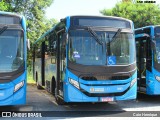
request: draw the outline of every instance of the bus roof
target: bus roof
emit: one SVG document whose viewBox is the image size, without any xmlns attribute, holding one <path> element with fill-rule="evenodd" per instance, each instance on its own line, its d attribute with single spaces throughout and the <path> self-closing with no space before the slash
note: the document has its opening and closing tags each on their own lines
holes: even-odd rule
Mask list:
<svg viewBox="0 0 160 120">
<path fill-rule="evenodd" d="M 125 18 L 113 16 L 105 16 L 99 15 L 99 16 L 85 15 L 74 15 L 72 16 L 68 16 L 63 19 L 66 19 L 68 17 L 73 18 L 77 18 L 75 17 L 80 18 L 90 17 L 93 18 L 93 17 L 96 18 L 94 17 L 99 18 L 110 18 L 111 20 L 111 18 L 115 19 L 124 20 L 130 22 L 132 21 L 130 20 Z"/>
<path fill-rule="evenodd" d="M 0 16 L 1 14 L 0 19 L 0 25 L 6 24 L 7 25 L 11 25 L 16 24 L 14 25 L 21 24 L 22 28 L 26 31 L 26 21 L 23 15 L 18 14 L 16 13 L 8 12 L 0 11 Z M 7 19 L 9 20 L 6 20 Z"/>
<path fill-rule="evenodd" d="M 39 37 L 33 44 L 35 44 L 42 39 L 51 32 L 55 29 L 58 24 L 57 24 L 54 26 L 46 32 Z"/>
<path fill-rule="evenodd" d="M 142 30 L 147 28 L 151 28 L 160 27 L 160 25 L 152 25 L 148 26 L 142 27 L 135 29 L 135 31 L 138 30 Z"/>
<path fill-rule="evenodd" d="M 0 14 L 3 15 L 15 16 L 21 18 L 22 18 L 22 15 L 15 13 L 10 12 L 0 11 Z"/>
<path fill-rule="evenodd" d="M 135 35 L 135 38 L 145 37 L 149 37 L 149 35 L 145 33 L 143 33 Z"/>
<path fill-rule="evenodd" d="M 68 16 L 63 19 L 59 20 L 62 21 L 63 21 L 69 18 L 106 18 L 113 19 L 111 18 L 115 19 L 124 20 L 124 21 L 133 22 L 131 20 L 120 17 L 110 16 L 98 16 L 84 15 L 75 15 L 73 16 Z M 35 44 L 42 39 L 56 28 L 56 26 L 59 26 L 57 25 L 61 22 L 58 23 L 46 32 L 45 33 L 41 35 L 42 36 L 38 38 L 33 44 Z"/>
</svg>

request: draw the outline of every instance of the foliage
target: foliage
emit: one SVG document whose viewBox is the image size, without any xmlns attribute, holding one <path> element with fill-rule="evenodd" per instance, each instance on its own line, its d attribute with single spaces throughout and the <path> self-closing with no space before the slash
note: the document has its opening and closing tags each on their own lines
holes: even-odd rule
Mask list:
<svg viewBox="0 0 160 120">
<path fill-rule="evenodd" d="M 47 26 L 46 23 L 51 21 L 45 18 L 45 9 L 50 6 L 53 1 L 54 0 L 5 0 L 5 2 L 2 2 L 4 7 L 5 7 L 6 5 L 7 9 L 2 9 L 2 10 L 11 12 L 15 12 L 24 15 L 27 20 L 27 29 L 28 33 L 27 35 L 28 39 L 29 39 L 33 42 L 44 33 L 45 30 L 53 26 L 51 25 Z"/>
<path fill-rule="evenodd" d="M 35 82 L 32 75 L 31 71 L 28 71 L 27 74 L 27 83 L 30 84 L 35 84 Z"/>
<path fill-rule="evenodd" d="M 18 13 L 25 16 L 25 17 L 27 21 L 27 39 L 29 39 L 32 44 L 36 39 L 37 39 L 46 31 L 52 27 L 57 21 L 54 19 L 49 19 L 51 20 L 46 19 L 45 14 L 45 12 L 46 8 L 50 6 L 53 1 L 54 0 L 1 0 L 0 5 L 0 10 L 3 11 L 13 12 Z M 32 64 L 31 63 L 32 57 L 32 48 L 28 53 L 28 65 Z"/>
<path fill-rule="evenodd" d="M 5 3 L 4 0 L 2 0 L 0 3 L 0 11 L 4 11 L 8 10 L 8 6 L 9 8 L 8 4 Z"/>
<path fill-rule="evenodd" d="M 133 4 L 132 0 L 123 0 L 122 2 L 118 2 L 115 6 L 114 8 L 110 9 L 104 9 L 100 11 L 103 15 L 113 16 L 122 17 L 132 20 L 134 22 L 135 28 L 145 26 L 152 25 L 156 25 L 160 23 L 160 19 L 157 18 L 160 18 L 160 9 L 159 5 L 158 5 L 151 3 L 140 3 L 134 2 Z"/>
</svg>

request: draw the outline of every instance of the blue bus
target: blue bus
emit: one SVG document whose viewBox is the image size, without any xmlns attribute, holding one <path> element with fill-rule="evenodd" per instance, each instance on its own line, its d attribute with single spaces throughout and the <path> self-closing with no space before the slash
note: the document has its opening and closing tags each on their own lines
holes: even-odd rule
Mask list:
<svg viewBox="0 0 160 120">
<path fill-rule="evenodd" d="M 26 25 L 25 18 L 22 16 L 13 13 L 0 11 L 0 106 L 8 105 L 12 105 L 25 104 L 26 102 L 26 73 L 27 75 L 26 67 L 27 49 L 26 44 L 27 46 L 26 31 Z"/>
<path fill-rule="evenodd" d="M 147 26 L 141 28 L 135 29 L 135 36 L 136 44 L 137 56 L 138 78 L 137 83 L 138 81 L 138 91 L 149 95 L 160 95 L 160 57 L 160 26 Z"/>
<path fill-rule="evenodd" d="M 59 23 L 45 33 L 38 39 L 34 42 L 33 59 L 33 76 L 37 84 L 37 88 L 39 89 L 43 88 L 55 95 L 56 100 L 58 104 L 62 104 L 72 102 L 105 102 L 123 100 L 135 99 L 137 90 L 137 70 L 136 63 L 135 44 L 134 29 L 133 22 L 129 20 L 123 18 L 106 16 L 68 16 L 60 21 Z"/>
</svg>

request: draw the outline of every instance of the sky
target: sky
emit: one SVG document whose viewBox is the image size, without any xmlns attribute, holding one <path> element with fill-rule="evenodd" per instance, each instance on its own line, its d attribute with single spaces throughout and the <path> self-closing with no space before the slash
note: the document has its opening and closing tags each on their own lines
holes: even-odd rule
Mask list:
<svg viewBox="0 0 160 120">
<path fill-rule="evenodd" d="M 122 0 L 54 0 L 54 1 L 50 7 L 48 8 L 47 8 L 46 12 L 46 16 L 48 19 L 53 18 L 54 18 L 58 20 L 62 19 L 60 18 L 65 18 L 66 16 L 73 15 L 101 15 L 99 11 L 104 9 L 105 8 L 109 9 L 110 8 L 114 7 L 117 2 Z"/>
<path fill-rule="evenodd" d="M 54 1 L 50 7 L 48 8 L 47 8 L 46 12 L 46 16 L 48 19 L 53 18 L 54 18 L 59 21 L 61 19 L 67 17 L 65 16 L 74 15 L 101 15 L 100 12 L 100 10 L 106 9 L 110 9 L 114 7 L 117 2 L 122 1 L 120 0 L 54 0 Z M 156 4 L 160 4 L 160 0 L 153 0 L 151 1 L 156 1 Z M 143 1 L 147 1 L 145 0 L 140 0 Z"/>
</svg>

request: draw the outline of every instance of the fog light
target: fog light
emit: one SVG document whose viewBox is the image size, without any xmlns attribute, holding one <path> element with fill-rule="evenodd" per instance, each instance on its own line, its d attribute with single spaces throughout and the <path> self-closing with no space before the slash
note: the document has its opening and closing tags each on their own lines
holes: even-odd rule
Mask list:
<svg viewBox="0 0 160 120">
<path fill-rule="evenodd" d="M 21 82 L 15 85 L 14 92 L 18 91 L 18 90 L 24 86 L 24 81 L 21 81 Z"/>
<path fill-rule="evenodd" d="M 69 82 L 74 86 L 79 89 L 79 85 L 78 81 L 77 81 L 73 79 L 69 78 Z"/>
<path fill-rule="evenodd" d="M 135 78 L 131 81 L 130 86 L 131 87 L 137 82 L 137 78 Z"/>
<path fill-rule="evenodd" d="M 160 77 L 159 76 L 155 76 L 156 80 L 160 82 Z"/>
</svg>

